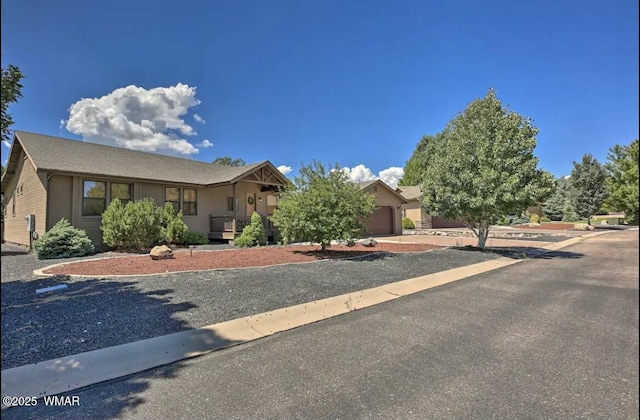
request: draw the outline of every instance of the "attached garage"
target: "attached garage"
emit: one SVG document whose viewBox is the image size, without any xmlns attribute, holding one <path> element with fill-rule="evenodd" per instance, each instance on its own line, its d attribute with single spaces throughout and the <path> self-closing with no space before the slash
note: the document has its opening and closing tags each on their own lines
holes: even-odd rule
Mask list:
<svg viewBox="0 0 640 420">
<path fill-rule="evenodd" d="M 397 235 L 402 234 L 402 222 L 401 224 L 402 215 L 401 206 L 407 202 L 400 194 L 391 188 L 381 180 L 376 180 L 360 183 L 360 188 L 366 192 L 375 195 L 376 199 L 376 210 L 366 223 L 366 230 L 365 235 Z"/>
<path fill-rule="evenodd" d="M 381 206 L 383 207 L 378 207 L 374 214 L 372 215 L 367 224 L 367 232 L 373 235 L 379 235 L 392 234 L 394 233 L 393 212 L 393 208 L 390 206 Z"/>
</svg>

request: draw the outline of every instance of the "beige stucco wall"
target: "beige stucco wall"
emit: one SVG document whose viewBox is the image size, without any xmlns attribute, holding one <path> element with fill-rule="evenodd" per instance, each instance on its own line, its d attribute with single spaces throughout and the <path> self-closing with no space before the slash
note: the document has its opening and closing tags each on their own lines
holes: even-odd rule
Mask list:
<svg viewBox="0 0 640 420">
<path fill-rule="evenodd" d="M 5 233 L 4 237 L 5 241 L 25 245 L 30 245 L 30 239 L 24 215 L 32 214 L 36 215 L 36 233 L 41 236 L 46 231 L 46 174 L 37 174 L 31 163 L 22 151 L 16 169 L 16 173 L 7 186 L 5 193 L 7 203 L 4 224 Z M 13 211 L 15 201 L 15 212 Z"/>
<path fill-rule="evenodd" d="M 413 200 L 409 202 L 402 205 L 402 208 L 408 218 L 414 222 L 416 229 L 428 229 L 432 227 L 432 217 L 426 213 L 422 207 L 421 202 L 417 200 Z"/>
<path fill-rule="evenodd" d="M 92 176 L 65 176 L 57 175 L 52 178 L 52 189 L 50 217 L 53 223 L 63 217 L 67 218 L 77 228 L 84 229 L 95 244 L 101 244 L 102 233 L 100 229 L 101 223 L 101 216 L 82 216 L 83 181 L 88 180 L 92 181 L 115 182 L 123 183 L 129 181 L 121 179 Z M 133 196 L 136 200 L 149 197 L 153 199 L 157 205 L 162 205 L 164 201 L 164 187 L 170 187 L 193 188 L 197 190 L 197 215 L 183 215 L 183 220 L 191 230 L 205 233 L 209 233 L 209 215 L 233 217 L 235 212 L 227 210 L 227 198 L 233 196 L 233 189 L 232 185 L 217 187 L 197 187 L 191 185 L 130 181 L 133 185 Z M 267 215 L 267 193 L 260 191 L 261 186 L 255 183 L 243 182 L 238 182 L 236 189 L 238 200 L 238 217 L 243 219 L 247 214 L 247 210 L 251 210 L 247 202 L 247 193 L 254 197 L 254 207 L 262 215 Z"/>
<path fill-rule="evenodd" d="M 47 231 L 56 223 L 63 218 L 72 223 L 73 176 L 55 175 L 51 176 L 49 183 L 49 205 L 47 221 Z"/>
<path fill-rule="evenodd" d="M 400 200 L 398 196 L 392 193 L 384 187 L 380 185 L 374 184 L 364 189 L 365 192 L 370 193 L 376 196 L 376 206 L 382 207 L 383 206 L 391 206 L 393 213 L 393 230 L 394 234 L 402 234 L 402 212 L 401 208 L 402 200 Z"/>
</svg>

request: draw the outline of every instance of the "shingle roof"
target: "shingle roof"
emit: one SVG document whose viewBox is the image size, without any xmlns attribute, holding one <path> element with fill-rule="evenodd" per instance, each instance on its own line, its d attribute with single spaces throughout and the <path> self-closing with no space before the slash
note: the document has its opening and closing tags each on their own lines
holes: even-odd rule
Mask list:
<svg viewBox="0 0 640 420">
<path fill-rule="evenodd" d="M 268 162 L 266 161 L 237 167 L 214 164 L 200 161 L 126 149 L 81 141 L 71 140 L 16 130 L 15 135 L 38 170 L 58 172 L 78 173 L 180 183 L 207 185 L 229 182 Z"/>
<path fill-rule="evenodd" d="M 359 187 L 362 189 L 364 189 L 377 182 L 379 180 L 370 180 L 372 181 L 368 181 L 358 182 Z"/>
<path fill-rule="evenodd" d="M 413 200 L 420 199 L 422 195 L 421 187 L 419 186 L 402 186 L 397 188 L 398 191 L 405 199 L 409 200 Z"/>
</svg>

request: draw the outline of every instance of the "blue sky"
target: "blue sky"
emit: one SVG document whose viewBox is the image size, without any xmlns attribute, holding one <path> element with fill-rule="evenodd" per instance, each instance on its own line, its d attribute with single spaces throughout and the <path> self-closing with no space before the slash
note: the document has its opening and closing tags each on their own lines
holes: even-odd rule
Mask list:
<svg viewBox="0 0 640 420">
<path fill-rule="evenodd" d="M 172 154 L 205 161 L 226 155 L 252 162 L 268 160 L 295 173 L 300 164 L 316 159 L 350 168 L 352 177 L 358 180 L 379 176 L 392 183 L 423 134 L 436 134 L 473 99 L 484 96 L 489 87 L 495 88 L 500 99 L 512 110 L 532 118 L 539 129 L 537 153 L 541 167 L 558 176 L 569 174 L 574 160 L 589 152 L 603 162 L 612 144 L 627 144 L 638 137 L 638 2 L 629 0 L 587 1 L 367 1 L 302 0 L 164 1 L 7 0 L 2 2 L 2 65 L 16 64 L 25 75 L 22 100 L 11 107 L 16 129 Z M 9 149 L 2 145 L 3 163 Z"/>
</svg>

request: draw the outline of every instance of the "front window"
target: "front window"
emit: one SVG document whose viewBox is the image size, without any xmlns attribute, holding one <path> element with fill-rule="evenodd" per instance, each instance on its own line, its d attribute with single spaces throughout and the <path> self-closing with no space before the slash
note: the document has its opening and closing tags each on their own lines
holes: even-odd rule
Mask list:
<svg viewBox="0 0 640 420">
<path fill-rule="evenodd" d="M 122 183 L 111 183 L 111 201 L 117 198 L 124 204 L 131 201 L 132 195 L 132 184 Z"/>
<path fill-rule="evenodd" d="M 234 211 L 234 201 L 233 197 L 227 197 L 227 211 L 231 212 Z"/>
<path fill-rule="evenodd" d="M 197 189 L 191 189 L 183 188 L 183 215 L 197 215 Z"/>
<path fill-rule="evenodd" d="M 97 181 L 83 181 L 83 207 L 82 212 L 83 216 L 99 216 L 104 212 L 106 205 L 106 183 Z"/>
<path fill-rule="evenodd" d="M 171 203 L 173 206 L 176 213 L 180 210 L 180 188 L 176 187 L 165 187 L 165 203 Z"/>
</svg>

